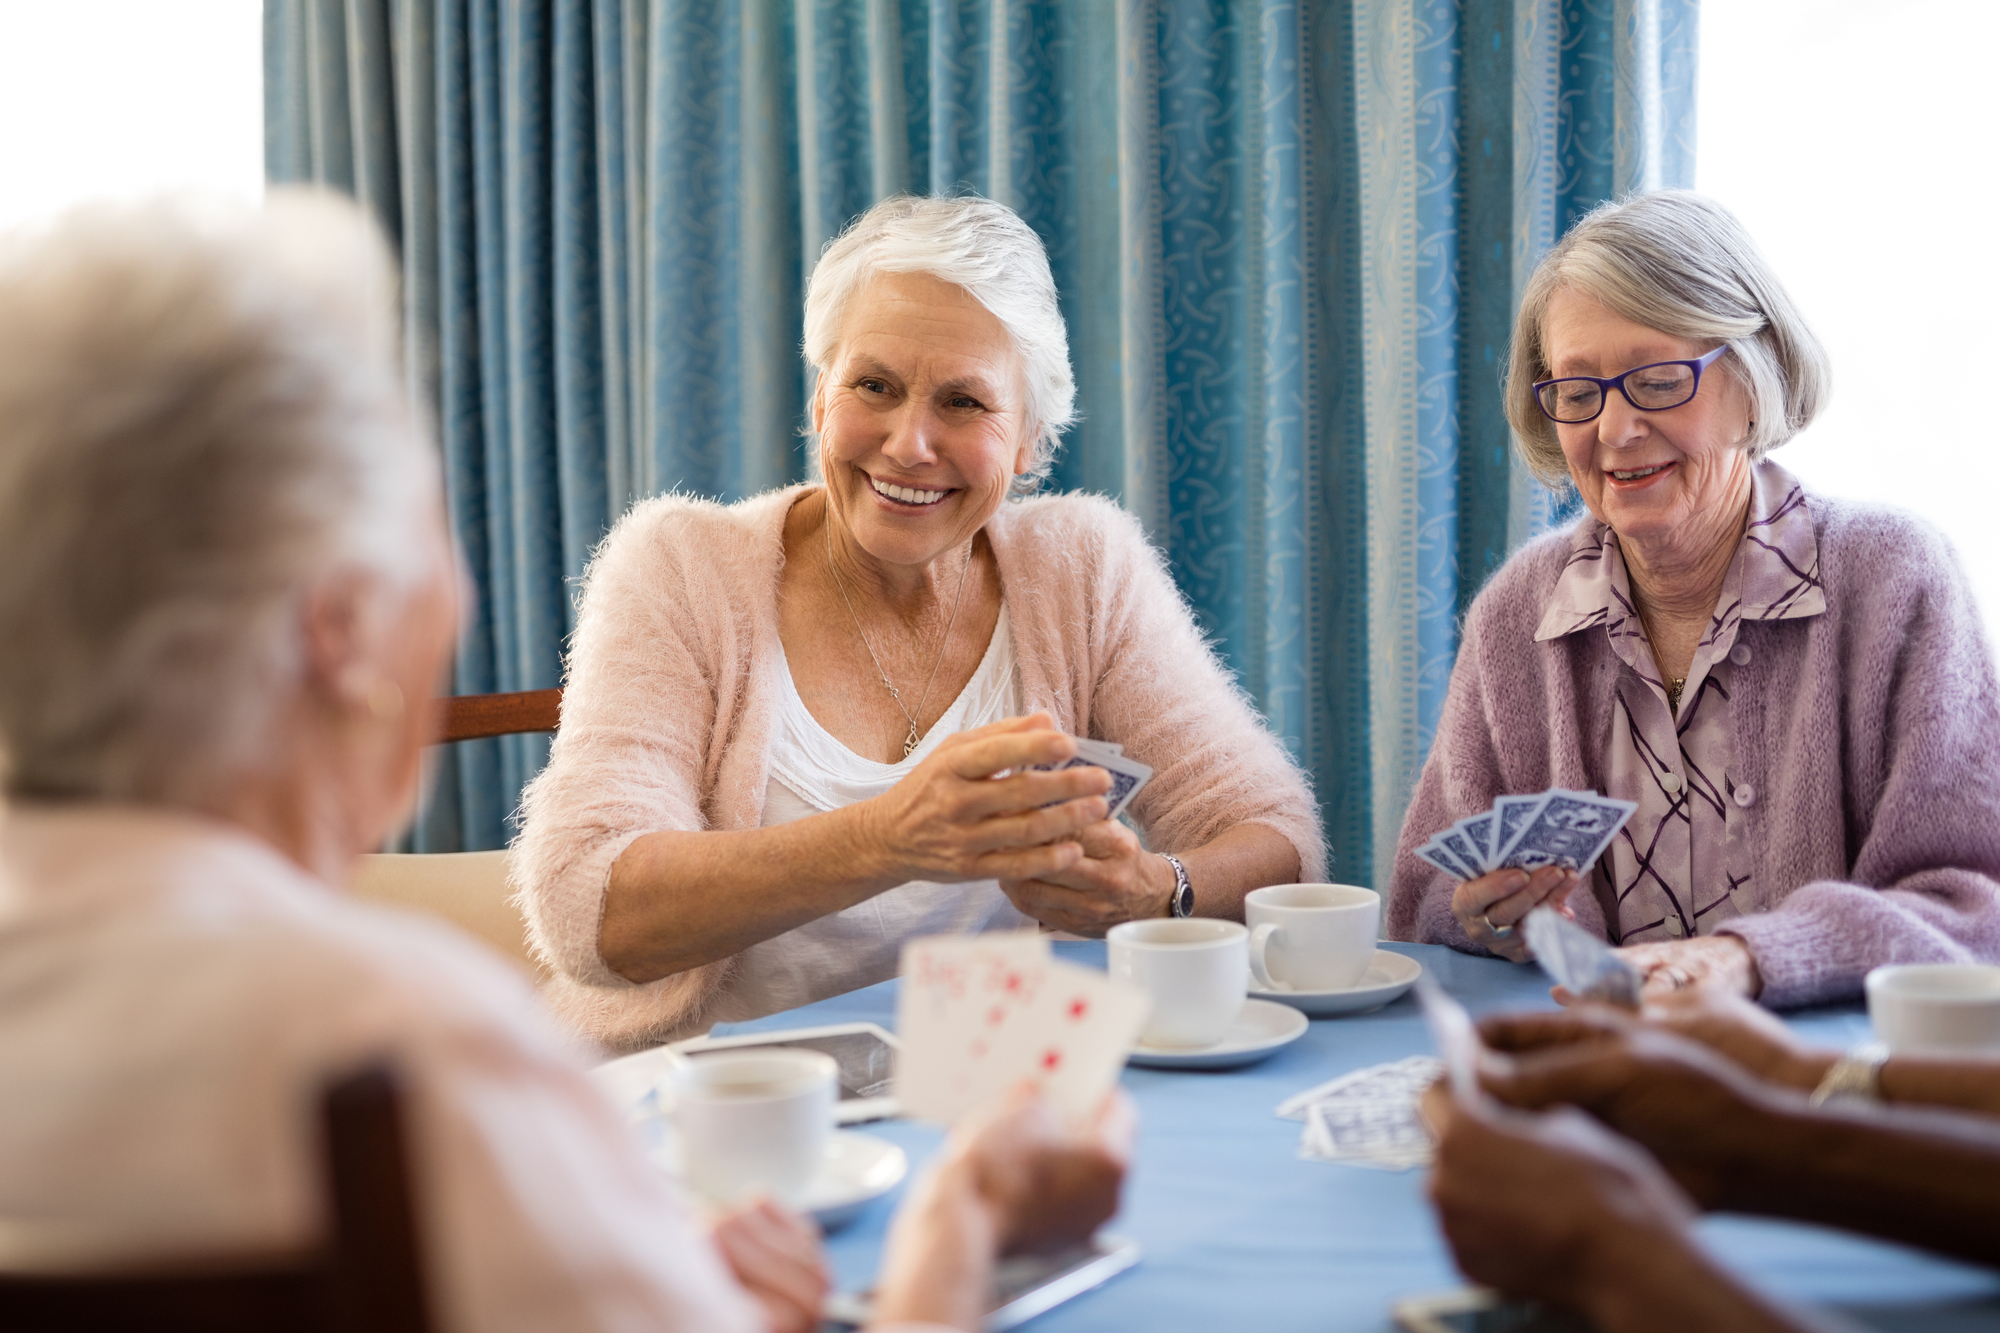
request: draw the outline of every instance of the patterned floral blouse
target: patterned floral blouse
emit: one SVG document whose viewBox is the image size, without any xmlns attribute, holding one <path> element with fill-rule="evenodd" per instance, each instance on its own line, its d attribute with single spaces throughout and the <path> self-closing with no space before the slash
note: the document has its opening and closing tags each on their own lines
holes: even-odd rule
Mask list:
<svg viewBox="0 0 2000 1333">
<path fill-rule="evenodd" d="M 1638 809 L 1595 870 L 1603 901 L 1617 903 L 1613 925 L 1622 944 L 1706 934 L 1738 912 L 1752 873 L 1746 812 L 1756 793 L 1732 778 L 1734 751 L 1730 685 L 1733 669 L 1749 663 L 1751 648 L 1736 641 L 1740 621 L 1808 618 L 1826 611 L 1814 531 L 1798 482 L 1785 470 L 1768 461 L 1754 468 L 1750 516 L 1740 548 L 1728 569 L 1711 623 L 1696 649 L 1675 718 L 1634 602 L 1618 537 L 1606 524 L 1581 525 L 1535 641 L 1602 629 L 1625 666 L 1615 687 L 1617 710 L 1604 774 L 1608 795 L 1636 802 Z"/>
</svg>

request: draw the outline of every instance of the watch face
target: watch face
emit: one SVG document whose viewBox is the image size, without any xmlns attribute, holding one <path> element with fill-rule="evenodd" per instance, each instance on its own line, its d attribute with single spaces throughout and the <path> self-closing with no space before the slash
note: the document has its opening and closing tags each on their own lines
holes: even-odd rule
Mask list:
<svg viewBox="0 0 2000 1333">
<path fill-rule="evenodd" d="M 1191 916 L 1194 897 L 1191 884 L 1183 884 L 1177 887 L 1174 902 L 1174 916 L 1183 918 Z"/>
</svg>

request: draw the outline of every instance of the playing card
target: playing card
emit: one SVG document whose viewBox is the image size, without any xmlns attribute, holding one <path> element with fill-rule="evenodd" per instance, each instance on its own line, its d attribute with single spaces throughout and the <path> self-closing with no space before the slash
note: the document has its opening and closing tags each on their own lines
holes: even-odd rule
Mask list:
<svg viewBox="0 0 2000 1333">
<path fill-rule="evenodd" d="M 1276 1108 L 1275 1113 L 1280 1119 L 1305 1120 L 1311 1105 L 1344 1097 L 1415 1098 L 1444 1072 L 1439 1061 L 1429 1056 L 1412 1056 L 1397 1061 L 1353 1071 L 1289 1097 Z"/>
<path fill-rule="evenodd" d="M 1440 846 L 1470 871 L 1464 878 L 1476 878 L 1487 872 L 1483 855 L 1475 851 L 1471 839 L 1455 826 L 1435 834 L 1432 841 L 1434 845 Z"/>
<path fill-rule="evenodd" d="M 1548 793 L 1545 800 L 1521 828 L 1500 859 L 1500 864 L 1532 871 L 1546 865 L 1562 865 L 1585 873 L 1636 809 L 1636 803 L 1586 793 L 1555 789 Z"/>
<path fill-rule="evenodd" d="M 1523 921 L 1524 936 L 1536 960 L 1556 983 L 1579 997 L 1607 1002 L 1636 1011 L 1640 1006 L 1641 977 L 1637 970 L 1614 952 L 1611 946 L 1553 909 L 1538 906 Z"/>
<path fill-rule="evenodd" d="M 1454 878 L 1462 880 L 1473 877 L 1467 874 L 1466 869 L 1433 842 L 1412 850 L 1413 854 Z"/>
<path fill-rule="evenodd" d="M 904 945 L 898 1011 L 899 1054 L 896 1095 L 907 1115 L 950 1122 L 970 1110 L 995 1101 L 1024 1079 L 1040 1083 L 1056 1112 L 1076 1120 L 1091 1114 L 1114 1082 L 1149 1007 L 1145 992 L 1095 971 L 1052 959 L 1045 936 L 1023 932 L 917 939 Z"/>
<path fill-rule="evenodd" d="M 1287 1099 L 1277 1109 L 1280 1117 L 1305 1120 L 1299 1151 L 1302 1158 L 1397 1171 L 1427 1164 L 1432 1154 L 1432 1143 L 1416 1111 L 1418 1097 L 1439 1076 L 1441 1065 L 1427 1056 L 1410 1058 L 1349 1073 Z"/>
<path fill-rule="evenodd" d="M 1070 759 L 1060 763 L 1031 766 L 1038 771 L 1061 771 L 1080 766 L 1094 766 L 1103 768 L 1111 775 L 1112 785 L 1105 797 L 1108 805 L 1107 819 L 1117 819 L 1151 777 L 1154 771 L 1147 765 L 1123 756 L 1122 751 L 1106 743 L 1075 738 L 1078 752 Z"/>
<path fill-rule="evenodd" d="M 1477 1032 L 1464 1008 L 1425 972 L 1419 979 L 1415 988 L 1418 1000 L 1450 1082 L 1453 1099 L 1465 1102 L 1475 1101 L 1485 1096 L 1476 1079 L 1481 1045 Z"/>
<path fill-rule="evenodd" d="M 1545 792 L 1529 795 L 1504 795 L 1497 798 L 1492 807 L 1495 823 L 1489 843 L 1491 865 L 1504 864 L 1504 857 L 1533 816 L 1546 802 L 1551 793 Z"/>
<path fill-rule="evenodd" d="M 1492 868 L 1494 864 L 1491 837 L 1497 822 L 1494 814 L 1491 810 L 1456 821 L 1453 827 L 1466 839 L 1477 857 L 1482 873 Z"/>
</svg>

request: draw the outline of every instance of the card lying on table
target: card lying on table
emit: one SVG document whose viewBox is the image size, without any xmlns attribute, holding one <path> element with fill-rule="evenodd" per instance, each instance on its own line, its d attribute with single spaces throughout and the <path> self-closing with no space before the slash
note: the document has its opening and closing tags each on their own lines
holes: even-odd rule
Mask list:
<svg viewBox="0 0 2000 1333">
<path fill-rule="evenodd" d="M 1036 1082 L 1057 1114 L 1077 1123 L 1092 1115 L 1115 1082 L 1150 1007 L 1145 992 L 1100 972 L 1052 958 L 1047 937 L 1033 931 L 916 939 L 903 946 L 898 1013 L 897 1099 L 906 1115 L 950 1123 L 967 1112 L 994 1103 L 1023 1080 Z"/>
<path fill-rule="evenodd" d="M 1637 808 L 1633 802 L 1558 788 L 1535 795 L 1500 797 L 1490 810 L 1459 820 L 1413 853 L 1456 879 L 1473 879 L 1500 868 L 1536 869 L 1553 864 L 1587 872 Z"/>
</svg>

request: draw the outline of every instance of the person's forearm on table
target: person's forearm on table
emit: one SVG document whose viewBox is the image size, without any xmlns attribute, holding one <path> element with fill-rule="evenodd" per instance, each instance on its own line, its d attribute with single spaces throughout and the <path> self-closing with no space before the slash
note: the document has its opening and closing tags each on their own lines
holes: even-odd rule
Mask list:
<svg viewBox="0 0 2000 1333">
<path fill-rule="evenodd" d="M 1834 1226 L 1991 1265 L 2000 1264 L 2000 1129 L 1959 1113 L 1910 1108 L 1886 1117 L 1801 1107 L 1766 1109 L 1742 1120 L 1731 1161 L 1716 1164 L 1721 1193 L 1709 1206 Z"/>
<path fill-rule="evenodd" d="M 1708 1333 L 1820 1333 L 1820 1326 L 1761 1297 L 1711 1261 L 1687 1235 L 1665 1237 L 1623 1230 L 1608 1236 L 1592 1264 L 1582 1303 L 1585 1312 L 1601 1333 L 1682 1333 L 1696 1328 Z"/>
<path fill-rule="evenodd" d="M 904 1323 L 934 1323 L 970 1331 L 982 1329 L 991 1301 L 999 1242 L 999 1224 L 977 1192 L 969 1165 L 953 1162 L 919 1183 L 912 1198 L 892 1221 L 871 1326 Z"/>
<path fill-rule="evenodd" d="M 1300 857 L 1293 843 L 1274 828 L 1261 824 L 1245 824 L 1232 827 L 1201 847 L 1177 854 L 1186 868 L 1194 895 L 1194 915 L 1242 920 L 1244 914 L 1244 897 L 1255 888 L 1296 882 L 1300 872 Z M 1170 869 L 1165 881 L 1170 893 L 1175 884 Z"/>
<path fill-rule="evenodd" d="M 1891 1104 L 1955 1109 L 2000 1117 L 2000 1061 L 1897 1055 L 1884 1062 L 1878 1073 L 1878 1089 L 1883 1100 Z M 1840 1057 L 1835 1051 L 1802 1051 L 1771 1075 L 1777 1080 L 1808 1091 L 1817 1087 Z"/>
<path fill-rule="evenodd" d="M 644 835 L 630 844 L 614 863 L 606 893 L 598 947 L 608 967 L 631 981 L 644 983 L 729 957 L 755 944 L 865 900 L 903 881 L 864 835 L 858 806 L 770 827 L 736 831 L 663 831 Z"/>
</svg>

